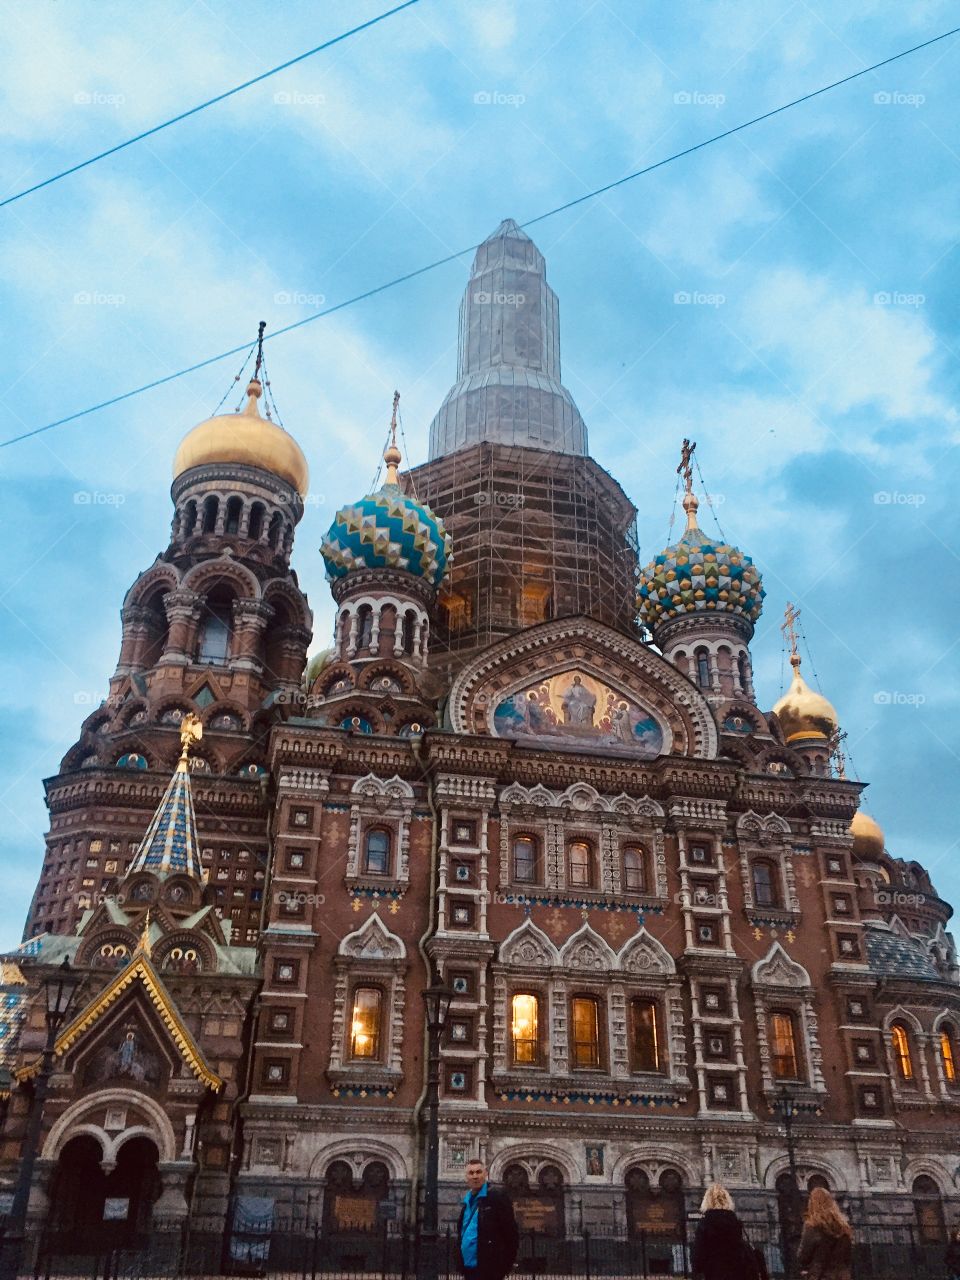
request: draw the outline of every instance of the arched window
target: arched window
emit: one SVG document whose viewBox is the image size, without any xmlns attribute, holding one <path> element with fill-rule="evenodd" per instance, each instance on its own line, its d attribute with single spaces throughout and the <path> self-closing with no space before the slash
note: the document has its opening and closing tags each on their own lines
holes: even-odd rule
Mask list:
<svg viewBox="0 0 960 1280">
<path fill-rule="evenodd" d="M 365 837 L 363 867 L 365 874 L 385 875 L 389 874 L 390 864 L 390 834 L 382 828 L 373 828 L 368 830 Z"/>
<path fill-rule="evenodd" d="M 181 532 L 184 538 L 191 536 L 194 533 L 197 521 L 197 505 L 195 501 L 191 499 L 187 504 L 184 513 Z"/>
<path fill-rule="evenodd" d="M 898 1077 L 903 1083 L 912 1082 L 914 1078 L 911 1049 L 908 1030 L 902 1022 L 895 1022 L 891 1028 L 890 1034 L 895 1068 Z"/>
<path fill-rule="evenodd" d="M 752 864 L 752 873 L 753 893 L 755 905 L 759 907 L 774 907 L 779 906 L 779 896 L 777 886 L 777 873 L 772 863 L 760 859 Z"/>
<path fill-rule="evenodd" d="M 219 508 L 219 499 L 215 496 L 211 495 L 205 499 L 203 506 L 202 533 L 209 533 L 215 532 L 216 525 Z"/>
<path fill-rule="evenodd" d="M 256 501 L 251 508 L 250 518 L 248 526 L 248 535 L 253 540 L 258 540 L 262 535 L 265 512 L 264 504 Z"/>
<path fill-rule="evenodd" d="M 380 1054 L 382 994 L 378 987 L 357 987 L 354 992 L 352 1012 L 350 1056 L 356 1060 L 377 1060 Z"/>
<path fill-rule="evenodd" d="M 627 846 L 623 852 L 623 888 L 629 892 L 647 892 L 646 867 L 645 851 L 640 846 Z"/>
<path fill-rule="evenodd" d="M 659 1072 L 663 1070 L 657 1006 L 655 1001 L 643 999 L 634 999 L 631 1003 L 631 1016 L 632 1070 L 640 1072 Z"/>
<path fill-rule="evenodd" d="M 369 649 L 372 639 L 373 614 L 371 605 L 362 605 L 359 609 L 357 615 L 358 619 L 357 630 L 357 649 Z"/>
<path fill-rule="evenodd" d="M 201 621 L 197 658 L 198 663 L 221 665 L 228 662 L 232 629 L 232 596 L 226 588 L 215 588 L 208 597 L 205 603 Z"/>
<path fill-rule="evenodd" d="M 522 835 L 515 838 L 513 842 L 513 880 L 517 883 L 533 884 L 538 882 L 538 848 L 536 840 L 532 836 Z"/>
<path fill-rule="evenodd" d="M 404 653 L 408 655 L 413 655 L 416 629 L 416 616 L 412 610 L 408 610 L 403 616 L 402 623 L 402 645 Z"/>
<path fill-rule="evenodd" d="M 708 651 L 705 649 L 698 649 L 696 653 L 697 675 L 697 683 L 701 689 L 709 689 L 711 685 Z"/>
<path fill-rule="evenodd" d="M 747 692 L 748 686 L 748 669 L 746 655 L 742 652 L 737 655 L 737 667 L 740 687 L 742 692 Z"/>
<path fill-rule="evenodd" d="M 946 1238 L 944 1213 L 941 1192 L 936 1182 L 928 1175 L 921 1175 L 914 1180 L 912 1187 L 914 1206 L 921 1243 L 925 1245 L 938 1245 L 943 1243 Z"/>
<path fill-rule="evenodd" d="M 775 1011 L 770 1016 L 770 1043 L 772 1072 L 775 1078 L 795 1080 L 799 1078 L 794 1015 L 785 1011 Z"/>
<path fill-rule="evenodd" d="M 586 888 L 591 888 L 593 884 L 593 860 L 591 847 L 589 842 L 577 840 L 570 842 L 568 849 L 568 882 L 571 887 Z"/>
<path fill-rule="evenodd" d="M 240 522 L 243 506 L 243 501 L 240 497 L 234 496 L 229 499 L 227 503 L 224 529 L 226 534 L 236 535 L 239 531 Z"/>
<path fill-rule="evenodd" d="M 955 1085 L 957 1081 L 957 1062 L 954 1030 L 950 1025 L 944 1024 L 941 1029 L 939 1035 L 941 1062 L 945 1079 L 948 1084 Z"/>
<path fill-rule="evenodd" d="M 271 549 L 276 550 L 279 544 L 282 526 L 282 517 L 279 512 L 275 512 L 271 518 L 268 531 L 268 544 Z"/>
<path fill-rule="evenodd" d="M 511 1001 L 511 1039 L 513 1064 L 519 1066 L 539 1066 L 540 1053 L 539 1028 L 539 999 L 537 995 L 529 993 L 515 993 Z"/>
<path fill-rule="evenodd" d="M 576 996 L 571 1001 L 572 1061 L 574 1068 L 585 1069 L 598 1069 L 601 1064 L 599 1001 L 594 997 Z"/>
</svg>

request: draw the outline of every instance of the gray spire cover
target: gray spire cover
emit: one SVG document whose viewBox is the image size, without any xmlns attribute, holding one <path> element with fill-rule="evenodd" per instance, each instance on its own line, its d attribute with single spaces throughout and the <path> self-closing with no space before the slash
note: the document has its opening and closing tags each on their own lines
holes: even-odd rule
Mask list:
<svg viewBox="0 0 960 1280">
<path fill-rule="evenodd" d="M 445 398 L 430 427 L 430 455 L 431 460 L 483 441 L 535 447 L 582 456 L 587 452 L 586 426 L 568 391 L 560 384 L 559 309 L 556 295 L 546 282 L 544 258 L 530 238 L 511 220 L 507 220 L 478 248 L 460 310 L 458 379 Z"/>
</svg>

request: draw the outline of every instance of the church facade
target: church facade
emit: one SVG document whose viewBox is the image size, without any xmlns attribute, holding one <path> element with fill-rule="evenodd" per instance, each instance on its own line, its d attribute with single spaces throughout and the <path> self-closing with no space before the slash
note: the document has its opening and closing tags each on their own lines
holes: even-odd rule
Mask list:
<svg viewBox="0 0 960 1280">
<path fill-rule="evenodd" d="M 461 307 L 458 376 L 431 426 L 429 461 L 403 473 L 393 431 L 382 488 L 340 508 L 321 548 L 337 610 L 332 647 L 306 661 L 313 619 L 290 559 L 309 480 L 295 441 L 261 413 L 262 379 L 252 380 L 245 409 L 195 427 L 176 454 L 172 541 L 123 602 L 123 646 L 110 691 L 47 786 L 52 828 L 22 947 L 4 962 L 9 1014 L 0 1042 L 15 1076 L 0 1146 L 9 1184 L 19 1152 L 44 1019 L 33 994 L 38 976 L 65 956 L 85 974 L 79 1012 L 60 1035 L 36 1178 L 35 1213 L 60 1185 L 77 1214 L 83 1178 L 106 1194 L 134 1141 L 140 1215 L 221 1214 L 245 1198 L 335 1235 L 413 1213 L 422 1178 L 426 1047 L 422 994 L 435 968 L 455 993 L 441 1048 L 440 1160 L 443 1212 L 452 1214 L 467 1159 L 479 1154 L 512 1194 L 524 1225 L 557 1236 L 587 1226 L 620 1235 L 674 1230 L 711 1180 L 727 1183 L 749 1217 L 776 1217 L 786 1194 L 824 1184 L 873 1220 L 915 1225 L 932 1239 L 960 1208 L 960 973 L 945 904 L 921 864 L 890 854 L 841 763 L 836 710 L 803 679 L 791 607 L 786 614 L 793 682 L 772 710 L 757 705 L 750 648 L 765 592 L 750 556 L 700 528 L 689 442 L 682 451 L 684 533 L 643 565 L 630 498 L 588 454 L 585 422 L 560 379 L 559 308 L 537 246 L 510 221 L 479 247 Z"/>
</svg>

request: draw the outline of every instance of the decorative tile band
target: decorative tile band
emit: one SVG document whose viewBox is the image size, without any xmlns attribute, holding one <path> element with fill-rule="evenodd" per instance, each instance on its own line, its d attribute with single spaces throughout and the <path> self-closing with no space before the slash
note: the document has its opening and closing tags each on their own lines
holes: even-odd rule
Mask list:
<svg viewBox="0 0 960 1280">
<path fill-rule="evenodd" d="M 529 907 L 535 906 L 550 907 L 561 907 L 587 911 L 627 912 L 637 915 L 640 919 L 647 914 L 658 916 L 664 913 L 664 906 L 634 903 L 630 904 L 603 899 L 582 899 L 554 896 L 531 896 L 520 893 L 504 893 L 499 890 L 495 896 L 496 903 Z"/>
<path fill-rule="evenodd" d="M 354 1086 L 342 1085 L 332 1090 L 332 1096 L 336 1098 L 362 1098 L 372 1097 L 392 1100 L 395 1096 L 395 1090 L 387 1086 L 362 1086 L 358 1085 Z"/>
<path fill-rule="evenodd" d="M 498 1092 L 499 1101 L 547 1102 L 552 1105 L 578 1103 L 618 1107 L 666 1107 L 677 1109 L 680 1105 L 680 1100 L 674 1097 L 658 1095 L 632 1094 L 624 1096 L 611 1092 L 605 1092 L 529 1089 L 509 1089 Z"/>
</svg>

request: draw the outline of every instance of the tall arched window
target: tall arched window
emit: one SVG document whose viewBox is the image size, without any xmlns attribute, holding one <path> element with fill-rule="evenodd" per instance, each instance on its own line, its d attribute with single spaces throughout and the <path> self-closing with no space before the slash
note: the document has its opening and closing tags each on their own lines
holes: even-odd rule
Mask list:
<svg viewBox="0 0 960 1280">
<path fill-rule="evenodd" d="M 945 1222 L 941 1190 L 935 1181 L 928 1175 L 921 1175 L 914 1180 L 912 1187 L 914 1206 L 921 1243 L 925 1245 L 941 1245 L 946 1239 Z"/>
<path fill-rule="evenodd" d="M 364 846 L 363 871 L 368 874 L 383 875 L 389 874 L 390 864 L 390 837 L 388 832 L 382 828 L 377 827 L 366 831 Z"/>
<path fill-rule="evenodd" d="M 184 538 L 191 536 L 195 531 L 197 520 L 197 505 L 195 500 L 191 499 L 187 504 L 184 513 L 181 532 Z"/>
<path fill-rule="evenodd" d="M 711 683 L 709 660 L 707 649 L 698 649 L 696 653 L 697 679 L 698 684 L 701 689 L 710 689 Z"/>
<path fill-rule="evenodd" d="M 955 1034 L 954 1029 L 948 1024 L 944 1024 L 941 1028 L 939 1035 L 941 1062 L 945 1079 L 948 1084 L 953 1085 L 957 1084 L 957 1064 Z"/>
<path fill-rule="evenodd" d="M 357 1060 L 377 1060 L 380 1054 L 382 1001 L 382 994 L 378 987 L 357 987 L 354 992 L 352 1010 L 350 1056 Z"/>
<path fill-rule="evenodd" d="M 655 1001 L 644 999 L 636 999 L 631 1002 L 632 1062 L 632 1070 L 640 1072 L 659 1072 L 663 1070 L 657 1006 Z"/>
<path fill-rule="evenodd" d="M 404 613 L 402 621 L 402 645 L 404 653 L 408 655 L 413 655 L 416 629 L 416 616 L 412 610 L 409 610 Z"/>
<path fill-rule="evenodd" d="M 373 612 L 371 605 L 362 605 L 359 609 L 357 615 L 358 620 L 357 629 L 357 649 L 369 649 L 372 639 Z"/>
<path fill-rule="evenodd" d="M 912 1082 L 914 1078 L 911 1049 L 908 1030 L 902 1022 L 895 1022 L 891 1028 L 890 1035 L 895 1069 L 898 1077 L 903 1083 Z"/>
<path fill-rule="evenodd" d="M 205 500 L 203 506 L 202 532 L 207 533 L 215 532 L 217 518 L 219 510 L 219 500 L 216 496 L 210 495 Z"/>
<path fill-rule="evenodd" d="M 599 1003 L 595 997 L 577 996 L 571 1000 L 571 1038 L 572 1064 L 574 1068 L 587 1069 L 600 1067 L 601 1059 Z"/>
<path fill-rule="evenodd" d="M 539 871 L 538 846 L 536 841 L 533 837 L 526 835 L 520 835 L 513 840 L 513 880 L 518 883 L 525 884 L 536 884 L 539 880 Z"/>
<path fill-rule="evenodd" d="M 248 525 L 248 536 L 253 540 L 259 540 L 263 530 L 263 525 L 265 513 L 265 508 L 263 504 L 259 502 L 255 502 L 251 508 L 250 519 Z"/>
<path fill-rule="evenodd" d="M 268 529 L 268 544 L 270 548 L 276 550 L 279 545 L 282 527 L 282 517 L 279 512 L 275 512 L 271 518 Z"/>
<path fill-rule="evenodd" d="M 201 622 L 197 658 L 198 663 L 219 665 L 226 664 L 229 658 L 232 627 L 232 595 L 227 588 L 217 587 L 208 596 L 204 606 Z"/>
<path fill-rule="evenodd" d="M 777 888 L 777 873 L 772 863 L 760 859 L 752 864 L 752 873 L 753 893 L 755 905 L 759 907 L 774 907 L 779 906 L 779 896 Z"/>
<path fill-rule="evenodd" d="M 511 1001 L 511 1035 L 512 1057 L 514 1065 L 525 1066 L 535 1066 L 539 1064 L 540 1050 L 539 1033 L 539 997 L 531 993 L 515 993 Z"/>
<path fill-rule="evenodd" d="M 571 887 L 588 888 L 593 887 L 593 859 L 591 846 L 588 842 L 577 840 L 570 842 L 568 849 L 568 882 Z"/>
<path fill-rule="evenodd" d="M 770 1043 L 772 1071 L 775 1078 L 795 1080 L 799 1078 L 798 1059 L 796 1045 L 794 1014 L 786 1011 L 774 1011 L 770 1018 Z"/>
<path fill-rule="evenodd" d="M 742 652 L 737 655 L 737 667 L 740 687 L 742 692 L 747 692 L 748 686 L 748 669 L 746 655 Z"/>
<path fill-rule="evenodd" d="M 227 503 L 225 521 L 224 527 L 225 533 L 235 535 L 239 532 L 240 521 L 243 507 L 243 501 L 240 497 L 234 496 L 229 499 Z"/>
<path fill-rule="evenodd" d="M 640 846 L 627 846 L 623 852 L 623 888 L 629 892 L 647 892 L 646 863 L 645 852 Z"/>
</svg>

